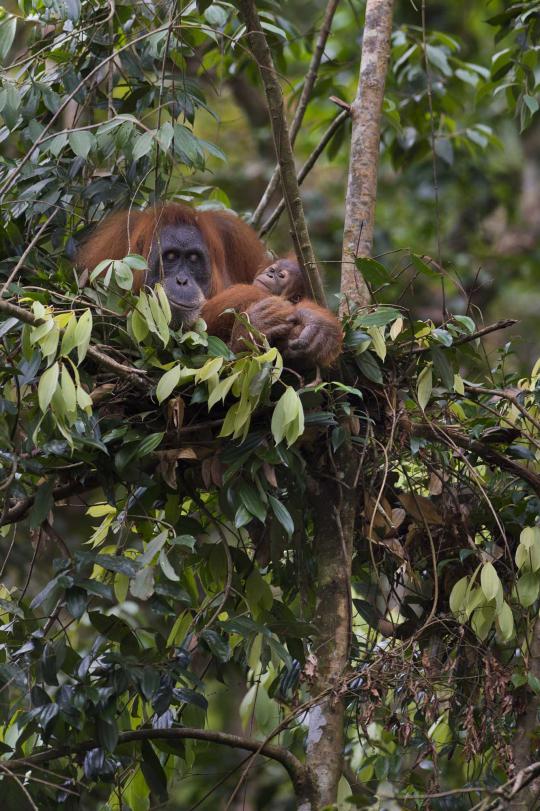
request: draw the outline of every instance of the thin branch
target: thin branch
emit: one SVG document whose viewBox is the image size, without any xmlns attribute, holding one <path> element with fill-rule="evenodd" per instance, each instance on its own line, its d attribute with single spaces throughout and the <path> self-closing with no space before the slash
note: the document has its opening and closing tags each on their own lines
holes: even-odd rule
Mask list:
<svg viewBox="0 0 540 811">
<path fill-rule="evenodd" d="M 333 121 L 324 134 L 321 140 L 310 155 L 298 173 L 298 184 L 301 185 L 334 135 L 339 129 L 350 114 L 348 110 L 343 110 Z M 261 227 L 259 234 L 261 237 L 268 233 L 278 220 L 285 208 L 285 200 L 282 198 L 272 213 Z"/>
<path fill-rule="evenodd" d="M 165 25 L 145 32 L 124 45 L 120 47 L 111 54 L 103 59 L 86 74 L 72 91 L 64 99 L 58 108 L 52 116 L 43 130 L 39 138 L 33 143 L 31 147 L 7 176 L 3 185 L 0 189 L 0 200 L 13 186 L 17 178 L 25 164 L 29 161 L 36 148 L 41 145 L 46 138 L 47 134 L 72 100 L 92 77 L 100 73 L 103 67 L 116 58 L 122 52 L 147 38 L 167 29 L 169 25 Z M 114 13 L 114 5 L 111 4 L 111 13 Z"/>
<path fill-rule="evenodd" d="M 333 19 L 339 0 L 329 0 L 327 5 L 323 22 L 305 79 L 301 95 L 290 128 L 290 136 L 291 146 L 293 146 L 301 126 L 318 73 L 319 68 L 330 32 Z M 268 205 L 278 186 L 280 175 L 279 163 L 275 168 L 265 191 L 250 221 L 253 226 L 257 227 Z"/>
<path fill-rule="evenodd" d="M 540 432 L 540 423 L 526 408 L 513 393 L 505 390 L 486 388 L 479 386 L 466 384 L 466 388 L 468 392 L 486 395 L 503 399 L 511 403 L 521 414 L 528 421 Z M 526 392 L 524 393 L 532 394 L 532 392 Z"/>
<path fill-rule="evenodd" d="M 177 741 L 185 739 L 200 740 L 261 754 L 282 764 L 287 771 L 294 785 L 297 797 L 306 796 L 306 789 L 310 781 L 305 767 L 294 755 L 284 748 L 252 739 L 232 734 L 197 728 L 181 727 L 165 729 L 141 729 L 120 733 L 118 737 L 118 745 L 136 741 L 167 740 Z M 25 771 L 37 765 L 68 756 L 83 754 L 99 745 L 96 740 L 88 740 L 83 742 L 45 750 L 25 758 L 6 760 L 4 768 L 9 768 L 10 772 Z"/>
<path fill-rule="evenodd" d="M 535 492 L 540 496 L 540 476 L 524 467 L 481 441 L 472 439 L 468 436 L 456 430 L 451 426 L 444 426 L 444 432 L 438 432 L 432 425 L 426 424 L 409 424 L 405 426 L 411 435 L 449 444 L 443 433 L 447 433 L 455 445 L 462 449 L 476 454 L 484 460 L 488 465 L 505 470 L 528 483 Z"/>
<path fill-rule="evenodd" d="M 20 257 L 14 268 L 4 284 L 0 292 L 0 298 L 2 297 L 11 283 L 15 278 L 22 267 L 29 254 L 38 242 L 45 230 L 57 213 L 56 207 L 35 234 Z"/>
<path fill-rule="evenodd" d="M 282 188 L 287 207 L 292 235 L 297 258 L 303 273 L 305 282 L 315 301 L 322 305 L 326 303 L 323 285 L 318 271 L 314 254 L 306 223 L 296 172 L 290 138 L 286 119 L 282 92 L 269 47 L 253 0 L 239 0 L 238 6 L 246 26 L 249 45 L 260 71 L 264 86 L 268 105 L 276 154 L 279 162 Z"/>
<path fill-rule="evenodd" d="M 133 367 L 128 366 L 119 363 L 103 353 L 91 346 L 87 349 L 87 356 L 91 358 L 97 363 L 123 378 L 127 378 L 133 385 L 140 389 L 149 390 L 149 383 L 143 379 L 146 375 L 146 373 Z M 28 311 L 7 301 L 0 299 L 0 311 L 8 315 L 13 316 L 24 323 L 34 326 L 44 323 L 44 320 L 36 317 Z"/>
<path fill-rule="evenodd" d="M 382 110 L 386 77 L 390 55 L 393 5 L 393 0 L 367 0 L 359 80 L 357 95 L 351 106 L 352 134 L 346 203 L 341 276 L 342 310 L 347 308 L 347 298 L 361 306 L 366 306 L 370 300 L 370 294 L 366 282 L 356 269 L 355 259 L 370 256 L 373 239 Z"/>
<path fill-rule="evenodd" d="M 465 335 L 458 338 L 454 339 L 452 346 L 462 345 L 471 342 L 488 334 L 508 328 L 518 323 L 518 319 L 506 319 L 494 323 L 483 328 L 469 335 Z M 416 347 L 411 350 L 411 354 L 421 354 L 430 351 L 431 346 L 425 347 Z"/>
<path fill-rule="evenodd" d="M 61 501 L 70 496 L 79 494 L 86 491 L 94 489 L 99 483 L 97 476 L 92 475 L 82 482 L 80 477 L 74 482 L 62 485 L 52 491 L 52 497 L 53 502 Z M 34 504 L 35 496 L 29 496 L 19 500 L 0 517 L 0 526 L 8 525 L 23 519 Z"/>
</svg>

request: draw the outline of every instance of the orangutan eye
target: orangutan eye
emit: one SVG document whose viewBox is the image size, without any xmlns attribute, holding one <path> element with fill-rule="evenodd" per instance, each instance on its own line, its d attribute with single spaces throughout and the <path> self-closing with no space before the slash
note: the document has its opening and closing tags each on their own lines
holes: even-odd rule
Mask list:
<svg viewBox="0 0 540 811">
<path fill-rule="evenodd" d="M 284 271 L 280 271 L 278 274 L 279 278 L 284 279 L 286 275 Z"/>
<path fill-rule="evenodd" d="M 178 256 L 177 252 L 173 250 L 168 250 L 170 251 L 166 251 L 163 255 L 163 260 L 167 262 L 173 262 L 177 260 Z"/>
<path fill-rule="evenodd" d="M 193 263 L 198 261 L 199 259 L 199 254 L 195 253 L 190 253 L 188 257 L 188 260 Z"/>
</svg>

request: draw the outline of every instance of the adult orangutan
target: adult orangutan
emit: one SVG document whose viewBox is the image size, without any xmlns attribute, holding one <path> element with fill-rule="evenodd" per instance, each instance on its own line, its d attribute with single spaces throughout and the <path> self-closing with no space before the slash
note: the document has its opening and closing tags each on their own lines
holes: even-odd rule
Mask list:
<svg viewBox="0 0 540 811">
<path fill-rule="evenodd" d="M 342 332 L 338 321 L 331 312 L 306 299 L 294 304 L 253 282 L 259 270 L 267 264 L 265 249 L 253 230 L 234 215 L 219 211 L 199 212 L 183 204 L 167 203 L 144 211 L 125 211 L 107 217 L 81 246 L 77 258 L 77 267 L 91 269 L 104 259 L 120 259 L 130 253 L 139 253 L 147 259 L 149 272 L 140 274 L 135 280 L 136 290 L 144 284 L 151 286 L 160 281 L 169 300 L 173 314 L 173 326 L 190 325 L 201 315 L 206 322 L 210 333 L 229 341 L 235 321 L 234 314 L 226 310 L 246 313 L 254 328 L 265 335 L 270 343 L 278 342 L 286 357 L 321 366 L 330 365 L 341 352 Z"/>
</svg>

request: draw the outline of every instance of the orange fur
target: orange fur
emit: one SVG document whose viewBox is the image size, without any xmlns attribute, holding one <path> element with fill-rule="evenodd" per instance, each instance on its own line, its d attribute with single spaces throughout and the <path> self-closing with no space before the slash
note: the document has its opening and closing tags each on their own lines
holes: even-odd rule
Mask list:
<svg viewBox="0 0 540 811">
<path fill-rule="evenodd" d="M 209 253 L 212 271 L 211 293 L 201 311 L 210 332 L 236 344 L 242 334 L 236 329 L 234 314 L 223 312 L 228 309 L 247 313 L 253 325 L 291 357 L 305 358 L 313 364 L 328 365 L 336 359 L 342 348 L 342 332 L 340 324 L 331 312 L 304 298 L 296 305 L 253 284 L 261 268 L 268 266 L 268 256 L 263 245 L 252 228 L 231 213 L 220 211 L 208 211 L 200 212 L 180 203 L 167 203 L 140 211 L 133 210 L 116 213 L 106 218 L 81 246 L 77 256 L 77 267 L 91 270 L 105 259 L 121 259 L 129 253 L 137 253 L 148 259 L 153 245 L 164 226 L 189 225 L 199 229 Z M 138 272 L 134 282 L 136 291 L 144 284 L 145 272 Z"/>
<path fill-rule="evenodd" d="M 91 270 L 105 259 L 121 259 L 129 253 L 139 253 L 147 259 L 154 241 L 159 238 L 159 232 L 166 225 L 192 225 L 200 230 L 209 253 L 212 266 L 212 296 L 234 283 L 248 283 L 252 281 L 266 254 L 264 247 L 253 230 L 248 225 L 232 214 L 220 211 L 199 212 L 186 205 L 178 203 L 168 203 L 141 211 L 130 210 L 113 214 L 105 218 L 79 249 L 76 262 L 79 268 Z M 140 273 L 135 280 L 136 289 L 140 288 L 144 280 L 144 274 Z"/>
</svg>

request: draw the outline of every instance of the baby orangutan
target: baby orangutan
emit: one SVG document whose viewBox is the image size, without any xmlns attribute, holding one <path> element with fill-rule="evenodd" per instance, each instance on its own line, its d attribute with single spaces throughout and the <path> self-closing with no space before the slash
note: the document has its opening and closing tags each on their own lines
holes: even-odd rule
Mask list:
<svg viewBox="0 0 540 811">
<path fill-rule="evenodd" d="M 307 348 L 314 339 L 321 337 L 323 346 L 337 345 L 341 350 L 342 336 L 341 328 L 335 318 L 330 319 L 322 325 L 316 322 L 314 317 L 319 308 L 312 300 L 307 290 L 301 269 L 296 259 L 288 257 L 276 260 L 257 274 L 252 286 L 260 288 L 265 292 L 291 303 L 291 313 L 284 324 L 279 324 L 279 328 L 270 332 L 274 344 L 282 351 L 280 344 L 286 345 L 288 357 L 300 361 Z M 245 340 L 248 336 L 245 328 L 236 325 L 233 331 L 233 348 L 236 352 L 245 347 Z M 336 359 L 337 355 L 331 348 L 325 357 L 321 358 L 321 366 L 331 365 Z M 257 304 L 251 310 L 256 314 Z"/>
<path fill-rule="evenodd" d="M 253 284 L 262 288 L 273 295 L 280 296 L 295 304 L 303 298 L 309 297 L 301 270 L 296 259 L 290 258 L 282 258 L 276 260 L 270 265 L 261 271 L 254 280 Z"/>
</svg>

